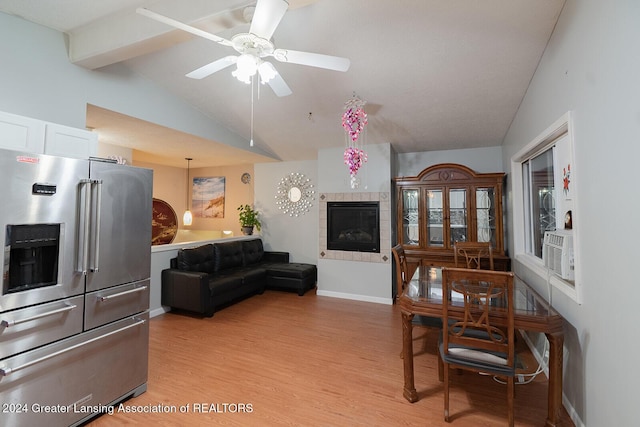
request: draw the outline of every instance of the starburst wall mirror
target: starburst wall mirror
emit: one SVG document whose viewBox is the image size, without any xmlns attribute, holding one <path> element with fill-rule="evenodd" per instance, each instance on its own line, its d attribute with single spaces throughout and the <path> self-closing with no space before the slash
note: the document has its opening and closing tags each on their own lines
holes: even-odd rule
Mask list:
<svg viewBox="0 0 640 427">
<path fill-rule="evenodd" d="M 305 177 L 305 175 L 297 172 L 292 172 L 281 179 L 278 185 L 275 197 L 278 208 L 291 217 L 295 217 L 306 214 L 313 205 L 313 201 L 315 198 L 315 192 L 314 187 L 309 178 Z"/>
</svg>

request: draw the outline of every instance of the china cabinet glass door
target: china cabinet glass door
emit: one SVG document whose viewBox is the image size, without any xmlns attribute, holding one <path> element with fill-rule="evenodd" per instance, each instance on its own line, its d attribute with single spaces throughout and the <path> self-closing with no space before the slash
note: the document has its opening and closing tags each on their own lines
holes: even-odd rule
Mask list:
<svg viewBox="0 0 640 427">
<path fill-rule="evenodd" d="M 402 189 L 402 228 L 403 232 L 402 241 L 405 245 L 419 245 L 419 209 L 420 193 L 418 189 Z"/>
<path fill-rule="evenodd" d="M 427 190 L 426 205 L 427 232 L 428 236 L 427 245 L 433 247 L 444 247 L 443 208 L 443 190 Z"/>
<path fill-rule="evenodd" d="M 466 189 L 449 189 L 449 226 L 450 246 L 451 248 L 456 241 L 467 241 L 468 232 L 467 215 L 467 193 Z"/>
<path fill-rule="evenodd" d="M 496 228 L 495 195 L 495 190 L 492 186 L 488 188 L 476 188 L 476 207 L 476 240 L 479 242 L 491 242 L 492 247 L 496 248 Z"/>
</svg>

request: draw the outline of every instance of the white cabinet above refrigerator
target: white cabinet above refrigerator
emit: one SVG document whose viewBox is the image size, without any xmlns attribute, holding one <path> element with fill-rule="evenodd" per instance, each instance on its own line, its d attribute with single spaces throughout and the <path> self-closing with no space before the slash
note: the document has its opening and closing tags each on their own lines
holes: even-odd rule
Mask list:
<svg viewBox="0 0 640 427">
<path fill-rule="evenodd" d="M 8 113 L 0 111 L 0 147 L 12 150 L 21 151 L 26 151 L 34 153 L 44 153 L 44 144 L 45 122 L 39 120 Z"/>
<path fill-rule="evenodd" d="M 80 129 L 0 111 L 0 148 L 19 151 L 24 151 L 37 154 L 45 154 L 70 158 L 87 159 L 97 156 L 98 138 L 96 133 L 84 129 Z"/>
<path fill-rule="evenodd" d="M 98 137 L 96 133 L 87 130 L 70 127 L 52 123 L 47 123 L 45 131 L 44 148 L 44 154 L 66 157 L 85 159 L 96 156 L 97 152 Z"/>
</svg>

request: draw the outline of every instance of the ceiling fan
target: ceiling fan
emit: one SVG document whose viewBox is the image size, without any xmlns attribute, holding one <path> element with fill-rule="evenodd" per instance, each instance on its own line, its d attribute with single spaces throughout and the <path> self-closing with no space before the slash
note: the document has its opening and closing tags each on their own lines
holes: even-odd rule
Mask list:
<svg viewBox="0 0 640 427">
<path fill-rule="evenodd" d="M 291 63 L 345 72 L 350 68 L 350 59 L 315 53 L 276 48 L 270 39 L 289 6 L 286 0 L 258 0 L 255 9 L 249 32 L 237 34 L 229 40 L 156 13 L 146 8 L 137 8 L 137 13 L 163 23 L 234 49 L 240 55 L 229 55 L 205 65 L 187 74 L 190 78 L 201 79 L 235 64 L 237 68 L 231 73 L 239 80 L 246 83 L 250 83 L 253 76 L 259 74 L 262 84 L 267 83 L 278 97 L 290 95 L 292 91 L 271 63 L 263 59 L 271 56 L 281 62 Z"/>
</svg>

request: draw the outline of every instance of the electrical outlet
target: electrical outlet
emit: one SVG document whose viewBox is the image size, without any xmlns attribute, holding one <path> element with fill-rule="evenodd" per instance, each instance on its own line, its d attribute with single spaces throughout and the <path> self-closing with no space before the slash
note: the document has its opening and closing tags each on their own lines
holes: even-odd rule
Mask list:
<svg viewBox="0 0 640 427">
<path fill-rule="evenodd" d="M 518 374 L 517 377 L 518 383 L 524 383 L 525 381 L 524 375 L 520 374 Z"/>
</svg>

